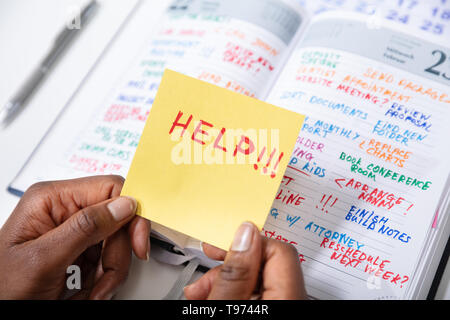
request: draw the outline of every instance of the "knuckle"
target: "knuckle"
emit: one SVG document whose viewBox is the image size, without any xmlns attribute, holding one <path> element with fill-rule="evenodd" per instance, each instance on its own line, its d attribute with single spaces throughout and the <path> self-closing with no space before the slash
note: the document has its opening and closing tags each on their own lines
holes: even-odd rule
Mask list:
<svg viewBox="0 0 450 320">
<path fill-rule="evenodd" d="M 284 244 L 283 249 L 284 250 L 283 252 L 287 255 L 289 255 L 297 257 L 298 253 L 298 252 L 294 245 L 290 244 Z"/>
<path fill-rule="evenodd" d="M 73 227 L 74 227 L 75 231 L 87 236 L 91 235 L 97 232 L 99 229 L 98 221 L 97 220 L 93 214 L 87 210 L 83 209 L 79 214 L 75 216 Z"/>
<path fill-rule="evenodd" d="M 239 265 L 235 263 L 229 263 L 225 264 L 220 268 L 219 275 L 223 280 L 230 281 L 246 281 L 250 279 L 251 277 L 248 267 Z"/>
<path fill-rule="evenodd" d="M 271 239 L 272 243 L 271 244 L 273 247 L 273 249 L 283 255 L 289 256 L 293 256 L 297 257 L 298 253 L 297 250 L 294 245 Z"/>
<path fill-rule="evenodd" d="M 118 175 L 111 175 L 110 177 L 112 181 L 116 184 L 123 185 L 123 184 L 125 180 L 122 176 Z"/>
<path fill-rule="evenodd" d="M 26 192 L 26 193 L 31 194 L 35 194 L 47 189 L 52 183 L 48 181 L 44 181 L 42 182 L 38 182 L 31 185 Z"/>
<path fill-rule="evenodd" d="M 105 180 L 108 182 L 106 184 L 110 190 L 109 193 L 110 197 L 112 197 L 120 195 L 121 190 L 123 186 L 125 180 L 122 176 L 116 175 L 110 175 L 106 177 L 109 179 Z"/>
<path fill-rule="evenodd" d="M 20 203 L 25 209 L 39 208 L 45 205 L 47 199 L 53 195 L 54 190 L 54 186 L 53 182 L 49 181 L 43 182 L 38 182 L 31 185 L 25 192 L 21 198 Z"/>
</svg>

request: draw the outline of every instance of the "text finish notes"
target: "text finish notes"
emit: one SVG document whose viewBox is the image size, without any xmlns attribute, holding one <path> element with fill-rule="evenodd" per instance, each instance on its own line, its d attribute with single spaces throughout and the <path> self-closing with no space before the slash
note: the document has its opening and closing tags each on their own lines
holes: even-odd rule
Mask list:
<svg viewBox="0 0 450 320">
<path fill-rule="evenodd" d="M 251 221 L 262 228 L 282 178 L 304 120 L 304 116 L 184 75 L 180 73 L 166 69 L 125 182 L 122 194 L 135 197 L 138 202 L 138 214 L 155 222 L 205 242 L 227 250 L 238 227 L 243 221 Z"/>
</svg>

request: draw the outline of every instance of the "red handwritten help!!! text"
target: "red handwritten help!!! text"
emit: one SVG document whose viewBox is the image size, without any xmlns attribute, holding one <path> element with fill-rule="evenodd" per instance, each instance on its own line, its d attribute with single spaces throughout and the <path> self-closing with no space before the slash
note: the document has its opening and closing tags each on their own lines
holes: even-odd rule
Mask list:
<svg viewBox="0 0 450 320">
<path fill-rule="evenodd" d="M 258 152 L 256 149 L 256 141 L 245 135 L 240 135 L 238 141 L 231 150 L 227 148 L 224 139 L 228 128 L 222 127 L 219 133 L 215 138 L 213 144 L 213 148 L 221 151 L 225 153 L 231 152 L 234 158 L 239 154 L 247 156 Z M 268 148 L 264 146 L 257 155 L 257 161 L 253 165 L 254 170 L 258 170 L 259 166 L 262 166 L 262 172 L 265 174 L 270 171 L 270 177 L 275 178 L 278 166 L 284 156 L 284 152 L 279 152 L 275 147 L 269 154 Z M 204 120 L 199 120 L 192 133 L 191 140 L 202 145 L 206 145 L 205 139 L 209 134 L 208 127 L 210 130 L 215 127 L 213 124 Z M 182 129 L 179 137 L 183 137 L 193 119 L 193 115 L 192 114 L 186 117 L 182 121 L 183 112 L 179 111 L 169 130 L 169 135 L 172 135 L 177 127 L 183 128 Z M 267 151 L 268 160 L 261 164 L 262 161 Z"/>
</svg>

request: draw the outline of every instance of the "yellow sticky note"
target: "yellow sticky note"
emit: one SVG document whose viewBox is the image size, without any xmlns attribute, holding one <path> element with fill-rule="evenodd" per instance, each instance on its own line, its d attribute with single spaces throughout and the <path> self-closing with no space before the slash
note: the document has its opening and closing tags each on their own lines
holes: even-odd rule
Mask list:
<svg viewBox="0 0 450 320">
<path fill-rule="evenodd" d="M 166 69 L 156 96 L 123 188 L 122 194 L 134 197 L 138 202 L 138 214 L 150 220 L 197 239 L 228 251 L 235 232 L 243 221 L 251 221 L 262 228 L 282 178 L 303 122 L 304 116 Z"/>
</svg>

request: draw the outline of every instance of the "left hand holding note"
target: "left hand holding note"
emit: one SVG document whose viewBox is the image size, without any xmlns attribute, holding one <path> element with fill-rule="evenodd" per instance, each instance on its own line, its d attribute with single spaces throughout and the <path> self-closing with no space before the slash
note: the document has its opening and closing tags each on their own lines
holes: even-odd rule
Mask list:
<svg viewBox="0 0 450 320">
<path fill-rule="evenodd" d="M 75 299 L 110 299 L 126 279 L 131 261 L 131 250 L 141 259 L 147 259 L 149 251 L 149 241 L 150 225 L 148 221 L 135 215 L 136 203 L 134 199 L 119 196 L 124 180 L 119 176 L 96 176 L 86 178 L 38 183 L 32 186 L 24 193 L 15 209 L 0 231 L 0 299 L 56 299 L 69 297 Z"/>
</svg>

